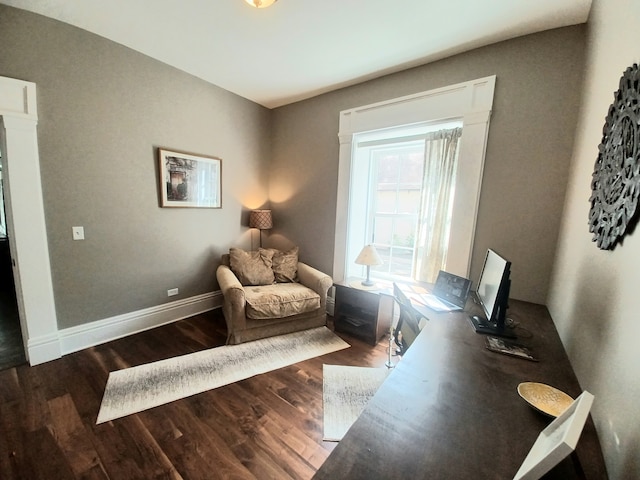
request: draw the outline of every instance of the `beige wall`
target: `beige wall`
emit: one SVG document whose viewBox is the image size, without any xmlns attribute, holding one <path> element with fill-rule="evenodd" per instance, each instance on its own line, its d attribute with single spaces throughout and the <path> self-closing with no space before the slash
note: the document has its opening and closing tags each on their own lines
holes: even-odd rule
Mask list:
<svg viewBox="0 0 640 480">
<path fill-rule="evenodd" d="M 264 173 L 270 154 L 270 111 L 226 91 L 100 37 L 56 21 L 5 6 L 0 7 L 0 75 L 36 82 L 39 114 L 38 135 L 45 209 L 58 324 L 61 329 L 216 290 L 215 270 L 220 254 L 232 245 L 251 246 L 245 209 L 258 207 L 268 199 Z M 159 147 L 222 157 L 222 209 L 159 209 L 157 151 Z M 86 241 L 72 241 L 71 226 L 84 225 Z M 167 289 L 180 288 L 179 296 L 167 298 Z"/>
<path fill-rule="evenodd" d="M 593 414 L 599 433 L 611 479 L 640 478 L 640 351 L 637 343 L 640 336 L 640 296 L 637 289 L 640 284 L 640 236 L 637 231 L 612 251 L 600 251 L 593 242 L 588 227 L 590 184 L 606 115 L 621 77 L 626 68 L 639 61 L 640 29 L 640 3 L 634 0 L 594 0 L 588 27 L 588 49 L 584 79 L 584 94 L 580 111 L 557 257 L 548 304 L 582 386 L 595 395 Z"/>
<path fill-rule="evenodd" d="M 328 272 L 332 271 L 338 167 L 338 119 L 342 110 L 496 74 L 496 86 L 470 278 L 477 280 L 487 247 L 492 247 L 512 261 L 512 297 L 542 303 L 546 299 L 563 203 L 583 72 L 584 26 L 576 26 L 532 35 L 487 47 L 277 109 L 274 113 L 270 196 L 277 220 L 272 241 L 288 241 L 305 246 L 302 251 L 309 261 Z M 287 238 L 278 238 L 278 232 L 287 232 Z"/>
</svg>

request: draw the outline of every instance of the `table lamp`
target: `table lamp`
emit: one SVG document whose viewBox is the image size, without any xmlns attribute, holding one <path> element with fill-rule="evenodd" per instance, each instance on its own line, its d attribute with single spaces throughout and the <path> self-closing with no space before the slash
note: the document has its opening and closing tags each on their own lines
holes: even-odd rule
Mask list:
<svg viewBox="0 0 640 480">
<path fill-rule="evenodd" d="M 374 246 L 370 244 L 365 246 L 360 253 L 354 262 L 357 264 L 366 266 L 366 280 L 361 282 L 363 286 L 373 286 L 374 282 L 370 278 L 370 267 L 373 265 L 382 265 L 383 263 Z"/>
</svg>

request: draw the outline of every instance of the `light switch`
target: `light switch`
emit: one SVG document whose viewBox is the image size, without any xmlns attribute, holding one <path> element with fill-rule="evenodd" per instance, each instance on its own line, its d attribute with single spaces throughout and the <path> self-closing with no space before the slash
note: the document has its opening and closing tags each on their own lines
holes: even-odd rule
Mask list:
<svg viewBox="0 0 640 480">
<path fill-rule="evenodd" d="M 76 226 L 72 227 L 73 240 L 83 240 L 85 239 L 84 234 L 84 228 L 81 226 Z"/>
</svg>

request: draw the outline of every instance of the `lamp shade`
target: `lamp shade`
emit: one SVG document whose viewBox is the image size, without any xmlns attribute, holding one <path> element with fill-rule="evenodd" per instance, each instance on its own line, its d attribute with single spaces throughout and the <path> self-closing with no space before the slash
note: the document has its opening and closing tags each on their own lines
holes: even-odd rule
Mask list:
<svg viewBox="0 0 640 480">
<path fill-rule="evenodd" d="M 366 245 L 362 250 L 358 256 L 355 261 L 356 264 L 369 266 L 374 265 L 382 265 L 383 261 L 378 254 L 377 251 L 373 245 Z"/>
<path fill-rule="evenodd" d="M 260 230 L 267 230 L 273 228 L 272 218 L 272 214 L 271 210 L 265 209 L 261 209 L 259 210 L 254 210 L 250 212 L 249 227 L 252 228 L 256 228 Z"/>
</svg>

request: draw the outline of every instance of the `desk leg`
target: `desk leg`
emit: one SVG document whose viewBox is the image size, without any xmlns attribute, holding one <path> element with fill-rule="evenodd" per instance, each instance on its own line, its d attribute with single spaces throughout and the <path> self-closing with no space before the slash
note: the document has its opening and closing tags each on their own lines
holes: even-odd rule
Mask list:
<svg viewBox="0 0 640 480">
<path fill-rule="evenodd" d="M 392 353 L 394 341 L 393 340 L 393 334 L 392 329 L 390 329 L 388 349 L 388 359 L 385 363 L 385 366 L 390 369 L 395 367 L 395 365 L 392 360 Z"/>
<path fill-rule="evenodd" d="M 388 354 L 388 359 L 385 366 L 390 369 L 396 367 L 392 360 L 392 352 L 394 349 L 394 322 L 393 322 L 395 311 L 395 301 L 391 301 L 391 307 L 389 323 L 389 331 Z"/>
</svg>

